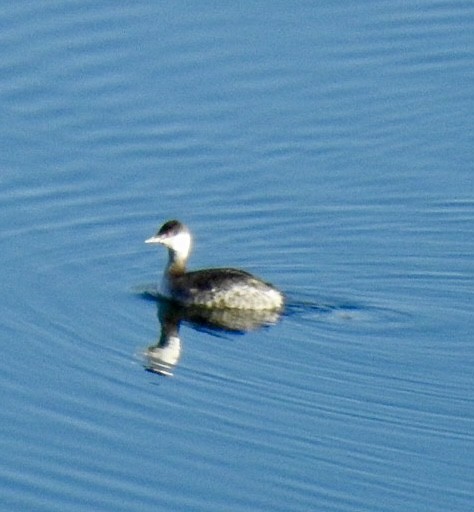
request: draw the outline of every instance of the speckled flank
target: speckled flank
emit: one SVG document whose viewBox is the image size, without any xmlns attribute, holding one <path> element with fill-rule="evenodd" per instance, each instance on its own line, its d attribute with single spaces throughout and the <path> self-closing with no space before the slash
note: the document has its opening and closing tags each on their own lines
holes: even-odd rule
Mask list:
<svg viewBox="0 0 474 512">
<path fill-rule="evenodd" d="M 172 277 L 170 284 L 172 298 L 174 298 L 187 305 L 199 305 L 211 308 L 225 308 L 246 309 L 263 310 L 280 309 L 283 305 L 283 297 L 281 293 L 273 287 L 255 278 L 250 278 L 242 272 L 241 279 L 235 279 L 234 274 L 232 279 L 226 279 L 225 272 L 232 269 L 220 269 L 223 273 L 219 279 L 220 282 L 218 286 L 212 286 L 208 288 L 197 287 L 183 288 L 182 284 L 178 281 L 174 283 L 174 289 Z M 208 271 L 204 270 L 199 273 L 205 278 Z M 213 278 L 212 273 L 208 277 Z"/>
</svg>

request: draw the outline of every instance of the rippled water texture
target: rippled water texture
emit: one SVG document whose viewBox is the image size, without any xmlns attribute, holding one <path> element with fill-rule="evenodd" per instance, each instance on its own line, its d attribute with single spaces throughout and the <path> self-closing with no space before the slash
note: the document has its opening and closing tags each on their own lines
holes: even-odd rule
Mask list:
<svg viewBox="0 0 474 512">
<path fill-rule="evenodd" d="M 130 3 L 49 1 L 0 3 L 0 153 L 2 306 L 0 381 L 0 511 L 310 511 L 471 511 L 473 502 L 473 327 L 474 247 L 473 132 L 474 6 L 471 2 L 415 1 L 226 4 L 140 1 Z M 143 244 L 170 217 L 188 224 L 195 237 L 190 267 L 233 266 L 253 272 L 284 290 L 288 304 L 281 318 L 248 318 L 163 308 L 155 293 L 167 257 L 163 248 Z"/>
</svg>

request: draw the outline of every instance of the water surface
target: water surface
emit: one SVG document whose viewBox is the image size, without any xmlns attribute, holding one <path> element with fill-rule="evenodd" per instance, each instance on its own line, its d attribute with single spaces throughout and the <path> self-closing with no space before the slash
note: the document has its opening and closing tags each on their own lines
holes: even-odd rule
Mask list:
<svg viewBox="0 0 474 512">
<path fill-rule="evenodd" d="M 0 476 L 2 510 L 57 511 L 231 510 L 469 511 L 473 502 L 473 279 L 474 226 L 472 95 L 474 9 L 469 2 L 350 2 L 334 5 L 260 3 L 256 6 L 139 2 L 126 7 L 112 2 L 3 2 L 1 11 L 0 142 L 2 317 Z M 180 327 L 180 355 L 171 378 L 149 371 L 146 349 L 156 344 L 161 334 L 158 305 L 139 292 L 158 282 L 167 255 L 143 243 L 169 217 L 187 222 L 195 236 L 191 267 L 232 266 L 247 269 L 280 287 L 288 297 L 287 311 L 277 323 L 245 333 L 211 330 L 184 320 Z"/>
</svg>

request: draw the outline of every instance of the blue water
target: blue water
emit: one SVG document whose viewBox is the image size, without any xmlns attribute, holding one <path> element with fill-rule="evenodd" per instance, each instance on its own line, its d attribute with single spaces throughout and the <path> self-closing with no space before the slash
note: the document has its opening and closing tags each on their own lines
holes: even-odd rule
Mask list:
<svg viewBox="0 0 474 512">
<path fill-rule="evenodd" d="M 0 155 L 2 306 L 0 381 L 0 509 L 7 511 L 334 511 L 471 511 L 474 503 L 474 358 L 472 305 L 474 285 L 474 90 L 474 5 L 470 2 L 417 1 L 242 3 L 75 2 L 47 0 L 43 2 L 0 2 Z M 160 340 L 159 304 L 142 293 L 159 281 L 166 258 L 164 251 L 142 243 L 169 217 L 187 222 L 195 236 L 191 267 L 232 266 L 247 269 L 280 287 L 287 296 L 287 309 L 279 322 L 243 334 L 180 323 L 180 354 L 168 377 L 149 371 L 148 350 Z"/>
</svg>

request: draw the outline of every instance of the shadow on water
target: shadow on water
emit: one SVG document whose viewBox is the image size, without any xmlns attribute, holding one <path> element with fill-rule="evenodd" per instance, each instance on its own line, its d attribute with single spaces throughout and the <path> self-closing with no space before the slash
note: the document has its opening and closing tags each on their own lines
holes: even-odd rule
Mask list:
<svg viewBox="0 0 474 512">
<path fill-rule="evenodd" d="M 281 316 L 281 311 L 263 311 L 228 309 L 212 309 L 200 307 L 186 307 L 167 300 L 151 289 L 141 290 L 140 294 L 143 298 L 156 302 L 157 306 L 157 313 L 160 325 L 160 333 L 157 342 L 147 348 L 144 352 L 146 370 L 166 376 L 172 376 L 174 368 L 179 362 L 181 351 L 181 339 L 179 331 L 182 322 L 196 330 L 203 331 L 213 335 L 222 336 L 226 333 L 241 334 L 264 327 L 276 324 Z"/>
</svg>

